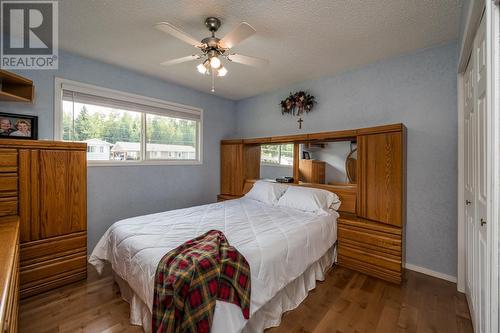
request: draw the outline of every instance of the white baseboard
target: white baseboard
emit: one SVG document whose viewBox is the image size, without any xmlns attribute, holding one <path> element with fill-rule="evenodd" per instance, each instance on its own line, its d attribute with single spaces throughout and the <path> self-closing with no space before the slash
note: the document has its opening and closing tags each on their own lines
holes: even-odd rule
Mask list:
<svg viewBox="0 0 500 333">
<path fill-rule="evenodd" d="M 451 282 L 456 283 L 458 279 L 454 276 L 449 275 L 431 270 L 426 268 L 414 265 L 407 263 L 405 263 L 403 268 L 414 271 L 431 276 Z"/>
</svg>

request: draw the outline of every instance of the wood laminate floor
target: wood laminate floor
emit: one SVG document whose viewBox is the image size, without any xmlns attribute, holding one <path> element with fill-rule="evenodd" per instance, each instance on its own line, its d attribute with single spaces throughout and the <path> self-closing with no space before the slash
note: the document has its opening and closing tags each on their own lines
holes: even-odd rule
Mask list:
<svg viewBox="0 0 500 333">
<path fill-rule="evenodd" d="M 383 333 L 400 332 L 473 332 L 465 296 L 457 292 L 455 284 L 407 270 L 403 286 L 394 285 L 341 267 L 335 267 L 328 272 L 326 280 L 318 283 L 317 287 L 298 308 L 285 314 L 280 327 L 266 330 L 266 333 L 316 333 L 379 332 Z M 20 333 L 69 332 L 94 332 L 98 333 L 129 332 L 142 332 L 142 328 L 129 325 L 129 305 L 120 298 L 119 291 L 109 271 L 100 279 L 93 268 L 89 267 L 89 276 L 87 280 L 30 298 L 21 302 L 20 315 Z"/>
</svg>

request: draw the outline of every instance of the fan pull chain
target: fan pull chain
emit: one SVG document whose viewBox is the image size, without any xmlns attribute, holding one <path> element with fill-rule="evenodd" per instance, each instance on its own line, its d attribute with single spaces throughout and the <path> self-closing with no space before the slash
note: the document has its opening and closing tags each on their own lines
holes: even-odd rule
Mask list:
<svg viewBox="0 0 500 333">
<path fill-rule="evenodd" d="M 211 77 L 212 83 L 211 92 L 214 93 L 215 91 L 215 71 L 213 70 L 211 70 Z"/>
</svg>

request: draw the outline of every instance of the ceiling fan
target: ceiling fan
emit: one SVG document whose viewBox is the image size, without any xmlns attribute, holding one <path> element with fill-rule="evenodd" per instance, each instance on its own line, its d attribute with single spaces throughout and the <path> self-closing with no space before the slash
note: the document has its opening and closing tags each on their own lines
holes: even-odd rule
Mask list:
<svg viewBox="0 0 500 333">
<path fill-rule="evenodd" d="M 233 47 L 254 34 L 257 31 L 247 23 L 243 22 L 221 39 L 216 37 L 215 34 L 221 25 L 221 21 L 215 17 L 208 17 L 205 21 L 205 25 L 211 33 L 211 36 L 198 41 L 193 37 L 168 22 L 161 22 L 154 25 L 157 29 L 173 36 L 199 49 L 200 53 L 187 56 L 162 62 L 161 65 L 173 65 L 196 60 L 205 59 L 196 67 L 199 73 L 212 76 L 212 87 L 211 91 L 215 92 L 214 83 L 215 76 L 223 77 L 229 72 L 224 66 L 221 59 L 225 59 L 231 62 L 257 67 L 266 65 L 269 61 L 265 59 L 229 52 Z"/>
</svg>

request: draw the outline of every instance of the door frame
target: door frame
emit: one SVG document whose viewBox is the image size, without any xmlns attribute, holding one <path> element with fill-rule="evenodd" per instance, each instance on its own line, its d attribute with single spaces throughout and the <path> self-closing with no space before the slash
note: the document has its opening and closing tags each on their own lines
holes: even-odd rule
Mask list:
<svg viewBox="0 0 500 333">
<path fill-rule="evenodd" d="M 463 43 L 458 45 L 459 49 L 458 71 L 457 78 L 457 98 L 458 118 L 457 127 L 458 125 L 457 160 L 458 181 L 457 184 L 457 218 L 458 220 L 457 233 L 458 238 L 457 243 L 457 290 L 461 292 L 465 292 L 465 220 L 463 207 L 464 203 L 464 135 L 463 131 L 464 121 L 464 85 L 464 76 L 472 51 L 474 39 L 476 32 L 479 27 L 483 13 L 485 9 L 485 2 L 490 0 L 484 0 L 482 1 L 472 1 L 467 14 L 463 36 Z"/>
<path fill-rule="evenodd" d="M 486 8 L 486 29 L 488 65 L 490 69 L 487 74 L 487 87 L 489 96 L 487 100 L 487 107 L 490 111 L 489 119 L 490 121 L 490 158 L 488 162 L 490 166 L 490 181 L 489 188 L 490 206 L 488 209 L 487 217 L 490 222 L 489 244 L 490 262 L 490 293 L 491 297 L 489 301 L 490 305 L 490 332 L 498 332 L 500 328 L 499 302 L 500 296 L 500 284 L 499 277 L 500 259 L 499 255 L 500 247 L 500 9 L 498 0 L 487 1 Z"/>
<path fill-rule="evenodd" d="M 497 332 L 499 328 L 499 311 L 498 304 L 500 296 L 499 274 L 498 269 L 500 265 L 499 256 L 500 222 L 500 91 L 500 11 L 497 0 L 485 0 L 481 1 L 473 1 L 466 18 L 463 44 L 458 46 L 460 51 L 457 79 L 458 135 L 458 175 L 457 216 L 458 220 L 457 261 L 457 289 L 461 292 L 465 292 L 465 231 L 464 206 L 464 136 L 463 129 L 464 103 L 463 99 L 464 95 L 464 74 L 472 48 L 474 37 L 484 12 L 486 27 L 487 59 L 488 63 L 487 76 L 487 109 L 490 126 L 488 140 L 490 148 L 488 161 L 489 169 L 489 178 L 488 197 L 490 198 L 487 217 L 489 231 L 488 240 L 488 247 L 490 271 L 489 282 L 490 305 L 487 332 Z"/>
</svg>

